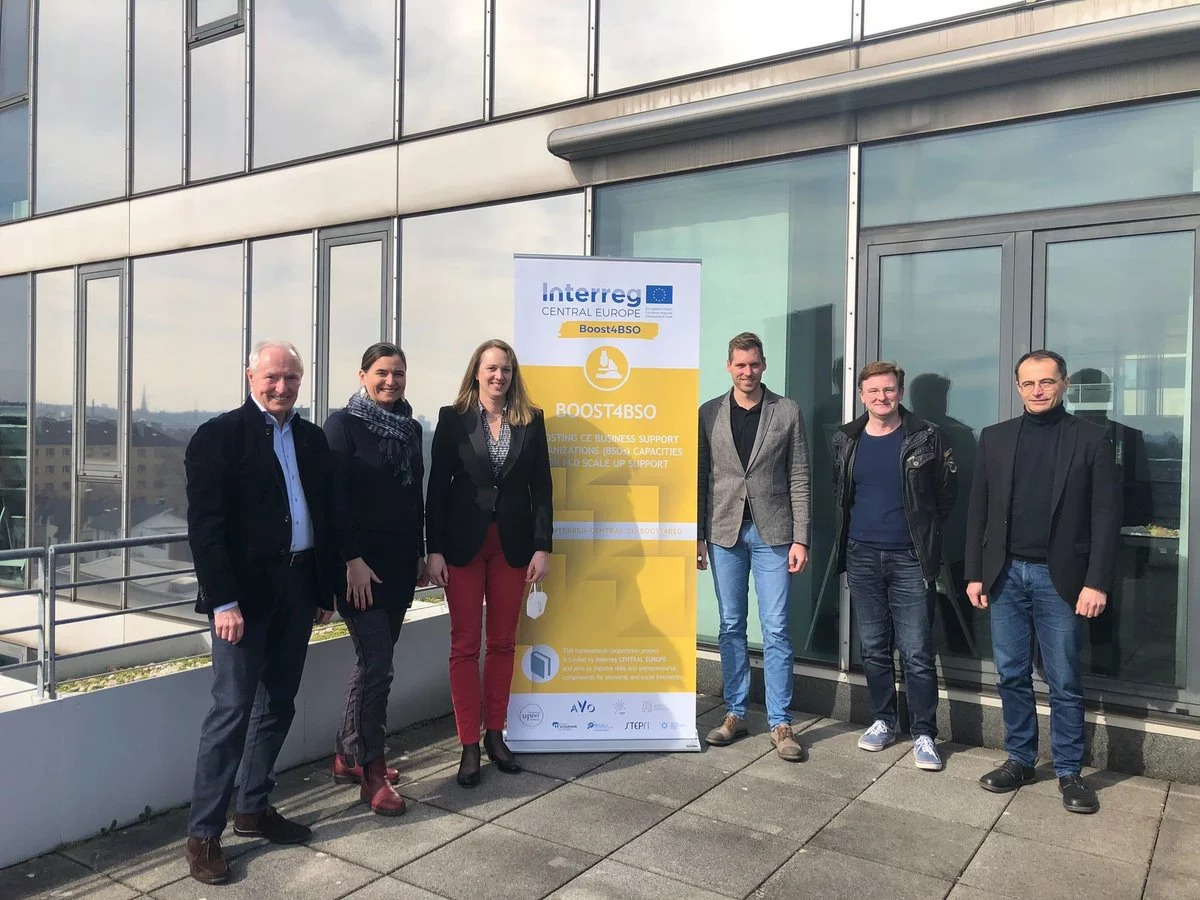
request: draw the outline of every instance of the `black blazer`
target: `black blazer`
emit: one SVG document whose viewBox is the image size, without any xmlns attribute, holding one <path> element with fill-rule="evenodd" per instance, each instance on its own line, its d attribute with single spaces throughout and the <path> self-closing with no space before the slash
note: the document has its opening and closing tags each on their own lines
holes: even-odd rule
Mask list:
<svg viewBox="0 0 1200 900">
<path fill-rule="evenodd" d="M 344 562 L 361 557 L 366 548 L 376 548 L 384 544 L 397 554 L 412 557 L 424 556 L 424 501 L 422 491 L 423 467 L 419 453 L 412 483 L 405 485 L 393 474 L 390 466 L 382 460 L 379 449 L 380 438 L 372 433 L 364 422 L 344 408 L 331 413 L 325 422 L 324 429 L 332 457 L 334 511 L 340 556 Z M 421 428 L 414 420 L 418 449 L 421 445 Z"/>
<path fill-rule="evenodd" d="M 1111 593 L 1121 518 L 1121 502 L 1112 446 L 1103 427 L 1068 414 L 1062 422 L 1052 490 L 1052 513 L 1047 561 L 1052 582 L 1059 595 L 1073 606 L 1083 586 Z M 985 595 L 990 593 L 1008 558 L 1008 530 L 1011 507 L 1014 461 L 1021 416 L 983 429 L 980 435 L 966 527 L 965 580 L 983 582 Z"/>
<path fill-rule="evenodd" d="M 196 612 L 211 615 L 214 608 L 236 601 L 245 619 L 261 618 L 267 614 L 270 591 L 270 566 L 290 550 L 291 524 L 283 472 L 274 453 L 272 427 L 264 422 L 263 413 L 249 397 L 243 406 L 204 422 L 190 440 L 185 453 L 189 539 L 199 586 Z M 298 417 L 292 418 L 292 431 L 300 475 L 313 527 L 320 606 L 333 610 L 340 568 L 333 525 L 332 488 L 329 448 L 321 428 Z"/>
<path fill-rule="evenodd" d="M 441 408 L 433 439 L 426 505 L 426 538 L 428 553 L 442 553 L 449 565 L 466 566 L 481 549 L 490 521 L 496 520 L 505 560 L 514 567 L 527 566 L 534 552 L 552 550 L 552 485 L 544 416 L 540 411 L 528 426 L 511 426 L 511 444 L 498 479 L 494 477 L 478 408 L 462 414 L 450 406 Z"/>
</svg>

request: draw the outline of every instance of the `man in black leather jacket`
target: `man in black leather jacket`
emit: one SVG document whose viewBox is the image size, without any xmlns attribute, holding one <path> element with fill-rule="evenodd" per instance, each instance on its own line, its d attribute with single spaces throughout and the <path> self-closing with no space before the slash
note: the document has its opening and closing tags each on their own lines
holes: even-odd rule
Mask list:
<svg viewBox="0 0 1200 900">
<path fill-rule="evenodd" d="M 861 643 L 861 654 L 874 723 L 859 740 L 861 750 L 881 751 L 897 740 L 898 722 L 892 648 L 898 646 L 903 664 L 915 763 L 918 768 L 936 772 L 944 767 L 935 745 L 937 693 L 932 634 L 932 585 L 941 567 L 942 527 L 955 502 L 958 470 L 951 450 L 939 428 L 903 408 L 904 371 L 893 363 L 875 361 L 862 368 L 858 378 L 860 398 L 867 412 L 839 429 L 833 437 L 839 573 L 846 570 Z"/>
</svg>

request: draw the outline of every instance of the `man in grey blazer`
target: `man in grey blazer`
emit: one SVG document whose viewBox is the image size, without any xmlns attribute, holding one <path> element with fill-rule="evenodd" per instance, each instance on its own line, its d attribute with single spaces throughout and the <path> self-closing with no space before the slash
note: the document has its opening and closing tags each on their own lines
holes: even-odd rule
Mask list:
<svg viewBox="0 0 1200 900">
<path fill-rule="evenodd" d="M 697 568 L 706 570 L 711 562 L 720 618 L 719 641 L 726 715 L 722 724 L 707 735 L 708 744 L 722 747 L 749 733 L 745 718 L 750 679 L 747 633 L 749 578 L 753 572 L 763 636 L 764 679 L 771 740 L 781 758 L 798 763 L 804 756 L 792 733 L 788 708 L 791 704 L 793 659 L 788 610 L 789 575 L 801 572 L 807 564 L 810 529 L 810 483 L 808 453 L 802 416 L 796 402 L 773 393 L 760 383 L 767 364 L 760 338 L 747 331 L 729 341 L 727 368 L 733 378 L 732 390 L 703 404 L 699 412 L 698 531 Z"/>
</svg>

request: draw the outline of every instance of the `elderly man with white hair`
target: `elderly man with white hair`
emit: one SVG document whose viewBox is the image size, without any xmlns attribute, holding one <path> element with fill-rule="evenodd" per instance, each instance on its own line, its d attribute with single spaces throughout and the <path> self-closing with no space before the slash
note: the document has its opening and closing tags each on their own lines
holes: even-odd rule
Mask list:
<svg viewBox="0 0 1200 900">
<path fill-rule="evenodd" d="M 203 883 L 223 883 L 229 875 L 220 843 L 230 801 L 236 792 L 234 828 L 236 834 L 259 836 L 278 844 L 305 842 L 312 834 L 306 826 L 286 820 L 269 803 L 275 761 L 289 730 L 313 624 L 330 620 L 341 569 L 333 530 L 330 452 L 323 429 L 300 418 L 294 411 L 304 367 L 293 344 L 266 340 L 255 347 L 248 361 L 249 396 L 243 406 L 209 420 L 198 429 L 186 450 L 189 541 L 200 588 L 195 610 L 210 617 L 212 641 L 213 705 L 202 726 L 188 826 L 186 854 L 192 876 Z"/>
</svg>

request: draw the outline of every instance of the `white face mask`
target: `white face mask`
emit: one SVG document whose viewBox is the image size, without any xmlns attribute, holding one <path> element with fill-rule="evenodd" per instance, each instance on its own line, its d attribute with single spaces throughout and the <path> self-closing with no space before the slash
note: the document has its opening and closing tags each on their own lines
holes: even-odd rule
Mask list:
<svg viewBox="0 0 1200 900">
<path fill-rule="evenodd" d="M 538 583 L 534 585 L 528 596 L 526 606 L 526 612 L 529 618 L 536 619 L 543 615 L 545 611 L 547 602 L 547 596 Z"/>
</svg>

